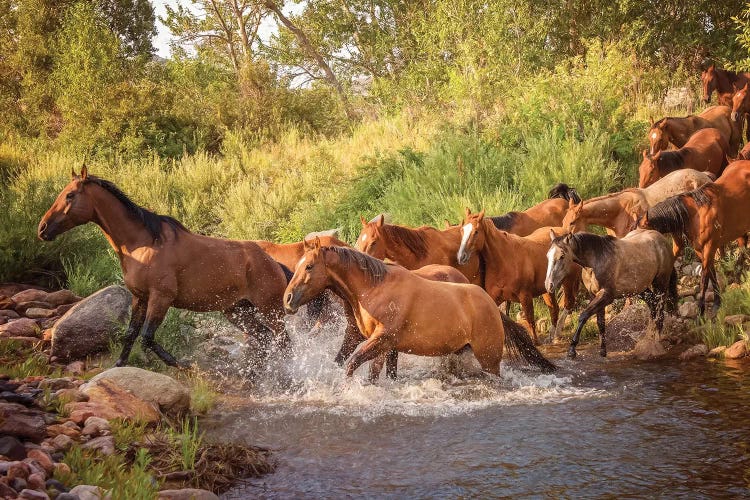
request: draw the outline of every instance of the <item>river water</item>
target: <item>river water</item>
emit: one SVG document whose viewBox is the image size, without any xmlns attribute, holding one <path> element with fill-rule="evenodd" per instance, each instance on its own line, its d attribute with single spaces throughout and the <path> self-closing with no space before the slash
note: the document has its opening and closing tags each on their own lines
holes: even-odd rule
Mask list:
<svg viewBox="0 0 750 500">
<path fill-rule="evenodd" d="M 266 446 L 273 450 L 278 464 L 276 473 L 243 484 L 225 494 L 222 498 L 332 498 L 355 497 L 392 498 L 519 497 L 750 497 L 750 363 L 708 360 L 686 363 L 676 361 L 642 362 L 620 357 L 598 358 L 596 346 L 580 348 L 575 362 L 563 358 L 563 346 L 547 351 L 561 368 L 554 376 L 505 367 L 500 378 L 481 375 L 470 353 L 445 360 L 400 356 L 399 380 L 368 384 L 364 367 L 349 381 L 332 361 L 339 336 L 296 337 L 295 357 L 289 365 L 272 369 L 263 383 L 223 404 L 208 418 L 209 437 Z"/>
</svg>

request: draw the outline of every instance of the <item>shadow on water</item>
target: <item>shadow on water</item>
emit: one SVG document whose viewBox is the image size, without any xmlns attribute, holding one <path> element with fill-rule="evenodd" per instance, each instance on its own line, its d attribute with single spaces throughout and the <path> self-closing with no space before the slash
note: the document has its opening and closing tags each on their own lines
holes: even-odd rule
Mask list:
<svg viewBox="0 0 750 500">
<path fill-rule="evenodd" d="M 645 362 L 615 358 L 599 359 L 595 345 L 581 350 L 577 361 L 556 359 L 562 370 L 553 376 L 504 368 L 501 379 L 480 375 L 470 354 L 445 360 L 401 356 L 399 380 L 369 385 L 364 368 L 349 382 L 331 359 L 341 337 L 333 332 L 319 337 L 295 337 L 295 359 L 285 367 L 274 369 L 266 381 L 213 413 L 208 422 L 210 436 L 274 448 L 278 462 L 277 472 L 229 491 L 223 498 L 328 498 L 354 496 L 389 498 L 533 496 L 570 497 L 630 496 L 685 497 L 750 496 L 750 384 L 747 380 L 750 364 L 726 361 L 681 363 L 677 361 Z"/>
</svg>

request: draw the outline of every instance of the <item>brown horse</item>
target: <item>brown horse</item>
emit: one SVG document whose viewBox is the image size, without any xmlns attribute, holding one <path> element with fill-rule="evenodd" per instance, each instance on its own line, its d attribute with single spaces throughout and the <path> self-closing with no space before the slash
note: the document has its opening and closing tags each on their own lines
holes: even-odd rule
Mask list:
<svg viewBox="0 0 750 500">
<path fill-rule="evenodd" d="M 551 189 L 547 199 L 524 211 L 520 212 L 513 211 L 501 216 L 488 217 L 497 228 L 519 236 L 526 236 L 543 227 L 554 227 L 559 226 L 567 211 L 569 202 L 579 203 L 581 199 L 575 189 L 563 183 L 559 183 Z"/>
<path fill-rule="evenodd" d="M 738 156 L 734 159 L 731 161 L 744 160 L 750 160 L 750 142 L 748 142 L 738 154 Z"/>
<path fill-rule="evenodd" d="M 461 229 L 462 233 L 462 241 L 457 255 L 458 263 L 467 262 L 473 254 L 480 254 L 486 264 L 485 290 L 498 304 L 505 301 L 519 302 L 534 341 L 538 343 L 532 298 L 541 295 L 549 309 L 554 338 L 560 326 L 558 322 L 559 308 L 555 296 L 547 292 L 544 285 L 545 272 L 547 264 L 546 253 L 549 247 L 547 236 L 548 231 L 540 227 L 541 233 L 536 232 L 529 236 L 522 237 L 497 229 L 492 222 L 484 217 L 484 211 L 474 214 L 467 208 Z M 574 306 L 580 275 L 580 268 L 578 274 L 573 273 L 564 283 L 564 315 Z"/>
<path fill-rule="evenodd" d="M 39 223 L 38 235 L 41 240 L 50 241 L 71 228 L 90 222 L 97 224 L 119 257 L 125 284 L 132 294 L 132 312 L 122 351 L 116 365 L 121 366 L 127 363 L 134 342 L 141 333 L 144 346 L 150 349 L 168 365 L 177 366 L 177 360 L 153 340 L 155 334 L 170 306 L 197 311 L 223 311 L 230 320 L 247 333 L 255 332 L 264 347 L 287 347 L 289 340 L 284 328 L 282 298 L 287 282 L 284 268 L 270 257 L 254 242 L 212 238 L 192 233 L 174 218 L 155 214 L 137 205 L 111 182 L 89 175 L 84 165 L 80 175 L 73 174 L 73 178 L 63 189 Z"/>
<path fill-rule="evenodd" d="M 750 219 L 747 215 L 750 211 L 750 161 L 740 160 L 730 164 L 723 175 L 716 182 L 707 184 L 696 190 L 670 198 L 649 209 L 638 223 L 638 227 L 654 229 L 663 233 L 678 233 L 684 235 L 692 245 L 702 264 L 701 288 L 699 300 L 700 312 L 702 316 L 705 308 L 705 296 L 709 282 L 712 282 L 715 296 L 713 307 L 716 311 L 720 306 L 720 297 L 714 262 L 716 251 L 728 243 L 745 235 L 750 229 Z"/>
<path fill-rule="evenodd" d="M 643 215 L 648 208 L 674 195 L 695 189 L 716 179 L 712 176 L 692 169 L 683 169 L 670 173 L 647 188 L 630 188 L 619 192 L 597 197 L 575 204 L 571 202 L 567 213 L 561 224 L 565 231 L 570 232 L 585 231 L 589 225 L 596 225 L 606 228 L 608 233 L 621 238 L 631 231 L 638 218 Z"/>
<path fill-rule="evenodd" d="M 456 268 L 472 283 L 481 285 L 483 281 L 483 270 L 479 257 L 474 258 L 464 266 L 459 267 L 455 256 L 461 240 L 460 227 L 451 227 L 443 231 L 427 226 L 413 228 L 385 223 L 382 214 L 369 223 L 361 216 L 362 229 L 356 243 L 356 248 L 362 252 L 381 260 L 388 259 L 410 270 L 418 269 L 430 264 L 438 264 L 451 266 Z"/>
<path fill-rule="evenodd" d="M 692 115 L 680 118 L 666 117 L 651 123 L 648 136 L 650 146 L 649 153 L 653 155 L 660 151 L 667 150 L 670 143 L 679 148 L 683 147 L 698 130 L 709 128 L 715 128 L 721 133 L 729 147 L 728 153 L 734 155 L 739 148 L 741 141 L 741 128 L 732 117 L 732 106 L 713 106 L 698 115 Z"/>
<path fill-rule="evenodd" d="M 548 264 L 545 282 L 546 289 L 551 293 L 561 284 L 578 265 L 591 269 L 592 273 L 585 273 L 584 277 L 593 275 L 593 279 L 584 279 L 585 286 L 594 297 L 581 313 L 568 353 L 569 358 L 576 358 L 576 348 L 583 325 L 595 313 L 601 340 L 600 355 L 606 357 L 605 324 L 605 308 L 617 298 L 639 295 L 647 302 L 658 331 L 662 331 L 665 310 L 673 311 L 677 298 L 677 275 L 673 266 L 674 258 L 666 238 L 656 231 L 638 230 L 633 231 L 621 239 L 589 233 L 576 233 L 559 236 L 550 229 L 551 246 L 547 254 Z"/>
<path fill-rule="evenodd" d="M 750 73 L 735 73 L 737 72 L 717 68 L 713 64 L 701 73 L 701 78 L 703 93 L 702 99 L 705 104 L 709 104 L 713 92 L 716 91 L 718 96 L 718 103 L 727 106 L 731 106 L 732 97 L 738 87 L 740 88 L 750 81 Z"/>
<path fill-rule="evenodd" d="M 481 288 L 470 284 L 445 283 L 426 280 L 397 265 L 387 264 L 366 254 L 342 247 L 321 247 L 317 238 L 309 246 L 286 290 L 283 303 L 288 313 L 292 313 L 327 287 L 336 287 L 349 303 L 356 316 L 359 327 L 367 339 L 349 361 L 346 372 L 347 376 L 352 376 L 355 370 L 366 361 L 377 358 L 392 350 L 425 356 L 440 356 L 460 352 L 469 345 L 484 371 L 498 375 L 504 344 L 517 348 L 527 361 L 545 371 L 551 371 L 556 368 L 540 354 L 520 326 L 504 318 Z M 378 378 L 371 370 L 371 379 Z"/>
<path fill-rule="evenodd" d="M 304 241 L 282 244 L 261 240 L 254 240 L 259 246 L 275 260 L 290 269 L 294 269 L 297 263 L 304 254 Z M 335 237 L 326 235 L 324 236 L 319 236 L 322 246 L 341 246 L 348 247 L 349 245 Z"/>
<path fill-rule="evenodd" d="M 731 110 L 732 108 L 731 117 L 732 121 L 738 124 L 738 126 L 741 125 L 742 118 L 750 112 L 750 92 L 747 82 L 741 89 L 737 90 L 737 91 L 732 98 Z"/>
<path fill-rule="evenodd" d="M 727 163 L 728 145 L 721 133 L 715 128 L 700 129 L 692 135 L 685 145 L 675 151 L 659 151 L 652 156 L 644 149 L 642 162 L 639 167 L 639 187 L 644 189 L 669 173 L 679 169 L 691 168 L 695 170 L 709 172 L 719 177 Z"/>
</svg>

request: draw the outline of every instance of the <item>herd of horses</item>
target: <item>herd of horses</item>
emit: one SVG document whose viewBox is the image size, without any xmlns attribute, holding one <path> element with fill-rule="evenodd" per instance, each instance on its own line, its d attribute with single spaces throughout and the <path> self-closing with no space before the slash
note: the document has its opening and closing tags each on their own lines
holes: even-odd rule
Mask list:
<svg viewBox="0 0 750 500">
<path fill-rule="evenodd" d="M 750 109 L 750 74 L 733 73 L 710 66 L 701 76 L 706 104 L 715 90 L 720 103 L 697 115 L 652 121 L 636 187 L 582 201 L 575 189 L 561 182 L 550 191 L 549 198 L 526 210 L 493 217 L 466 209 L 462 222 L 440 229 L 426 226 L 414 228 L 387 223 L 382 214 L 369 221 L 361 216 L 362 229 L 354 248 L 332 235 L 320 234 L 295 244 L 230 240 L 194 234 L 173 218 L 156 214 L 136 204 L 113 183 L 89 174 L 85 165 L 62 190 L 39 223 L 38 238 L 48 241 L 76 226 L 91 222 L 99 226 L 119 257 L 126 287 L 132 292 L 132 313 L 117 366 L 126 365 L 135 340 L 141 335 L 143 344 L 169 365 L 180 366 L 177 360 L 155 341 L 155 333 L 171 306 L 200 312 L 219 311 L 259 343 L 263 355 L 288 351 L 291 340 L 285 329 L 284 314 L 295 314 L 303 304 L 316 322 L 326 321 L 332 308 L 342 306 L 348 322 L 336 360 L 350 377 L 360 365 L 370 360 L 370 379 L 376 380 L 385 364 L 387 376 L 396 377 L 398 352 L 438 357 L 470 348 L 484 371 L 497 375 L 503 351 L 546 372 L 556 369 L 535 347 L 540 343 L 532 299 L 541 296 L 550 311 L 552 339 L 558 335 L 584 284 L 592 298 L 580 314 L 568 355 L 575 358 L 581 329 L 590 317 L 596 315 L 602 356 L 606 356 L 605 307 L 619 297 L 642 297 L 660 333 L 667 313 L 675 310 L 677 299 L 675 259 L 689 243 L 702 263 L 699 308 L 704 315 L 707 289 L 712 284 L 715 310 L 721 302 L 714 260 L 717 252 L 736 239 L 743 253 L 750 224 L 750 144 L 740 151 L 743 128 Z M 525 327 L 506 316 L 508 303 L 520 303 Z M 606 228 L 607 236 L 588 232 L 591 225 Z M 555 294 L 562 289 L 562 312 Z"/>
</svg>

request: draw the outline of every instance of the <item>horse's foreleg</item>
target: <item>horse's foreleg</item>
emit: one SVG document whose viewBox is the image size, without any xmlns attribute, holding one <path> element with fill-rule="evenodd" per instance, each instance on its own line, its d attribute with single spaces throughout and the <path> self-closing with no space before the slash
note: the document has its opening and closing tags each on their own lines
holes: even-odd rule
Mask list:
<svg viewBox="0 0 750 500">
<path fill-rule="evenodd" d="M 712 283 L 712 288 L 714 292 L 714 298 L 712 308 L 715 315 L 718 311 L 721 305 L 721 298 L 719 285 L 715 265 L 712 265 L 710 271 L 710 279 Z"/>
<path fill-rule="evenodd" d="M 153 352 L 165 363 L 170 366 L 180 366 L 175 358 L 160 345 L 155 340 L 155 333 L 162 322 L 168 310 L 172 303 L 173 299 L 157 292 L 152 292 L 149 297 L 145 321 L 143 328 L 142 339 L 143 346 L 149 349 Z"/>
<path fill-rule="evenodd" d="M 386 360 L 386 376 L 391 379 L 397 379 L 398 354 L 398 350 L 392 349 L 388 354 Z"/>
<path fill-rule="evenodd" d="M 530 331 L 535 345 L 539 345 L 539 341 L 537 336 L 534 312 L 533 303 L 533 297 L 529 295 L 521 295 L 520 298 L 520 302 L 522 309 L 522 313 Z"/>
<path fill-rule="evenodd" d="M 385 334 L 385 330 L 381 325 L 375 331 L 352 357 L 347 366 L 346 377 L 351 377 L 356 369 L 362 364 L 380 355 L 384 355 L 393 348 L 393 340 Z"/>
<path fill-rule="evenodd" d="M 581 330 L 590 317 L 601 309 L 603 311 L 608 304 L 612 302 L 613 295 L 609 293 L 606 289 L 601 289 L 590 302 L 589 305 L 580 313 L 578 324 L 571 342 L 568 353 L 569 358 L 575 358 L 577 354 L 575 349 L 579 342 Z"/>
<path fill-rule="evenodd" d="M 600 356 L 605 357 L 607 356 L 606 342 L 605 335 L 605 308 L 601 308 L 597 313 L 597 325 L 601 341 L 600 350 Z"/>
<path fill-rule="evenodd" d="M 714 265 L 715 250 L 712 245 L 707 245 L 701 249 L 701 261 L 702 265 L 701 276 L 701 281 L 698 304 L 699 306 L 699 316 L 702 317 L 705 312 L 705 298 L 711 278 Z"/>
<path fill-rule="evenodd" d="M 146 316 L 146 308 L 143 300 L 139 299 L 133 295 L 131 305 L 131 316 L 125 336 L 121 353 L 115 364 L 116 367 L 126 366 L 133 346 L 143 326 Z"/>
<path fill-rule="evenodd" d="M 546 293 L 542 295 L 543 299 L 549 310 L 550 314 L 550 329 L 549 334 L 551 343 L 554 340 L 557 324 L 559 320 L 559 306 L 556 299 L 555 295 L 550 293 Z"/>
</svg>

